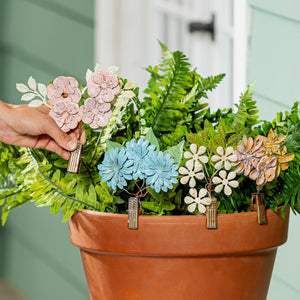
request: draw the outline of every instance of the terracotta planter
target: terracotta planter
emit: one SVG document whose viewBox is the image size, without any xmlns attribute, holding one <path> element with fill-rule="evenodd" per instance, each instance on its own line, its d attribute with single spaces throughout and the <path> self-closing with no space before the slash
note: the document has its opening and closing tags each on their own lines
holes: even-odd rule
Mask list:
<svg viewBox="0 0 300 300">
<path fill-rule="evenodd" d="M 277 249 L 287 238 L 289 210 L 287 208 L 285 221 L 280 214 L 267 210 L 268 225 L 258 225 L 256 212 L 222 215 L 218 215 L 218 230 L 207 230 L 204 216 L 140 216 L 139 225 L 139 230 L 127 230 L 127 215 L 92 212 L 87 210 L 75 214 L 69 222 L 71 242 L 80 248 L 90 294 L 91 300 L 149 300 L 197 300 L 201 299 L 208 300 L 212 299 L 255 300 L 266 299 Z"/>
</svg>

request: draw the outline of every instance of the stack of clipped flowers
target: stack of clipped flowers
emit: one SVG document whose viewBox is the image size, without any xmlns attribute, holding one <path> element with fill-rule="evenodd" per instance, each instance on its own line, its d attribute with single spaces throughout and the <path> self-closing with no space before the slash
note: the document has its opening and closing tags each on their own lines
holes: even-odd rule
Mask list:
<svg viewBox="0 0 300 300">
<path fill-rule="evenodd" d="M 53 82 L 46 87 L 43 83 L 38 83 L 38 88 L 37 90 L 35 78 L 30 77 L 28 81 L 28 86 L 21 84 L 17 84 L 17 89 L 24 94 L 20 100 L 30 101 L 29 106 L 33 107 L 37 107 L 44 104 L 51 109 L 49 114 L 55 121 L 60 128 L 65 132 L 75 129 L 81 121 L 88 125 L 93 129 L 107 126 L 112 115 L 111 102 L 117 98 L 121 91 L 122 82 L 116 74 L 117 68 L 112 67 L 108 70 L 103 69 L 97 64 L 94 72 L 88 70 L 86 78 L 88 83 L 81 91 L 78 82 L 75 78 L 68 76 L 59 76 L 53 80 Z M 88 98 L 83 96 L 86 90 Z M 130 97 L 134 96 L 132 93 Z M 48 97 L 48 102 L 46 96 Z"/>
<path fill-rule="evenodd" d="M 121 88 L 118 77 L 108 70 L 102 70 L 93 72 L 87 83 L 87 92 L 90 97 L 86 99 L 80 108 L 78 104 L 81 99 L 82 94 L 78 86 L 77 80 L 71 77 L 65 77 L 61 76 L 56 78 L 47 88 L 48 92 L 47 95 L 52 105 L 50 115 L 62 129 L 63 131 L 67 132 L 72 129 L 76 128 L 81 120 L 86 124 L 89 124 L 91 128 L 95 129 L 100 127 L 104 127 L 107 125 L 112 114 L 110 101 L 111 103 L 119 93 Z"/>
</svg>

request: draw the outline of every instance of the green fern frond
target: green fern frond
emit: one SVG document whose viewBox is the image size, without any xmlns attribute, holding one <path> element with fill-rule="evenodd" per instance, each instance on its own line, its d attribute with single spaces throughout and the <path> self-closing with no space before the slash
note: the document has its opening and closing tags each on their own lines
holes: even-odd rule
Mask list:
<svg viewBox="0 0 300 300">
<path fill-rule="evenodd" d="M 207 92 L 213 90 L 225 76 L 224 74 L 203 78 L 194 71 L 190 70 L 191 66 L 186 56 L 180 51 L 170 52 L 166 46 L 161 43 L 162 53 L 162 63 L 158 66 L 146 68 L 151 76 L 148 84 L 148 88 L 144 91 L 148 95 L 145 100 L 141 105 L 145 112 L 143 116 L 145 121 L 144 128 L 149 127 L 153 128 L 155 135 L 159 137 L 164 135 L 168 135 L 181 126 L 185 126 L 192 132 L 196 123 L 200 121 L 202 116 L 207 112 L 208 104 L 200 101 L 201 98 L 207 98 Z"/>
<path fill-rule="evenodd" d="M 276 196 L 272 208 L 275 209 L 280 205 L 284 204 L 284 207 L 282 211 L 284 216 L 284 209 L 289 202 L 294 213 L 296 210 L 299 214 L 300 212 L 300 174 L 299 165 L 298 167 L 298 171 L 296 168 L 292 168 L 288 169 L 289 170 L 284 173 L 284 185 Z"/>
<path fill-rule="evenodd" d="M 235 115 L 233 120 L 232 127 L 235 129 L 249 128 L 249 129 L 253 126 L 259 123 L 258 117 L 258 110 L 256 105 L 256 101 L 253 100 L 253 94 L 252 89 L 254 85 L 254 83 L 252 83 L 252 84 L 248 86 L 244 94 L 241 95 L 239 105 L 237 105 L 238 109 L 237 113 Z"/>
</svg>

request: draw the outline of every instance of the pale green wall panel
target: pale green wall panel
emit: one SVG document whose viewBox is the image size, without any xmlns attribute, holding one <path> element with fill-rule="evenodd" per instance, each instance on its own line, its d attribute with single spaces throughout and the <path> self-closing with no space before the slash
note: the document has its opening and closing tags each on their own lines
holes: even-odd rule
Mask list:
<svg viewBox="0 0 300 300">
<path fill-rule="evenodd" d="M 276 112 L 280 111 L 284 111 L 290 108 L 294 101 L 300 101 L 299 85 L 300 75 L 300 58 L 299 54 L 300 42 L 300 3 L 298 0 L 276 1 L 266 0 L 264 1 L 252 0 L 247 1 L 252 5 L 252 16 L 251 33 L 249 53 L 248 82 L 256 81 L 254 89 L 254 94 L 260 113 L 261 118 L 271 120 L 276 117 Z M 300 249 L 300 216 L 294 216 L 292 213 L 289 229 L 289 235 L 287 243 L 279 248 L 276 259 L 268 297 L 268 300 L 280 300 L 284 299 L 295 300 L 300 299 L 300 262 L 298 258 Z"/>
<path fill-rule="evenodd" d="M 249 4 L 253 6 L 257 10 L 266 10 L 267 13 L 272 14 L 276 14 L 282 17 L 295 20 L 300 22 L 300 1 L 296 0 L 283 0 L 285 1 L 279 0 L 248 0 Z"/>
<path fill-rule="evenodd" d="M 259 110 L 259 115 L 260 119 L 265 120 L 271 121 L 275 118 L 276 118 L 277 113 L 281 111 L 290 111 L 290 106 L 288 105 L 284 105 L 279 102 L 274 101 L 273 99 L 267 98 L 259 94 L 254 91 L 254 98 L 257 102 L 257 106 Z"/>
<path fill-rule="evenodd" d="M 33 3 L 22 0 L 3 0 L 7 3 L 5 8 L 6 12 L 3 17 L 3 26 L 1 36 L 1 42 L 7 50 L 12 52 L 23 51 L 32 55 L 35 59 L 49 64 L 55 67 L 60 71 L 64 73 L 59 75 L 69 75 L 74 76 L 80 74 L 82 81 L 85 77 L 86 69 L 91 66 L 91 59 L 93 56 L 93 44 L 92 44 L 94 32 L 89 26 L 86 26 L 48 10 Z"/>
<path fill-rule="evenodd" d="M 67 223 L 61 224 L 62 215 L 55 216 L 49 213 L 49 207 L 41 208 L 37 208 L 32 204 L 27 204 L 20 208 L 17 208 L 13 211 L 8 220 L 8 231 L 7 235 L 13 235 L 34 252 L 34 255 L 47 264 L 57 270 L 57 273 L 69 276 L 71 281 L 74 281 L 74 287 L 81 286 L 85 287 L 85 281 L 79 249 L 71 244 L 69 237 L 68 225 Z M 26 270 L 23 270 L 23 275 L 26 275 Z"/>
<path fill-rule="evenodd" d="M 89 0 L 0 0 L 0 99 L 13 103 L 20 103 L 20 94 L 15 88 L 16 82 L 26 82 L 30 74 L 41 82 L 47 83 L 59 75 L 70 75 L 81 81 L 85 80 L 86 68 L 93 68 L 94 28 L 94 0 Z M 10 217 L 5 228 L 0 228 L 0 253 L 4 259 L 4 264 L 0 264 L 0 276 L 4 276 L 27 297 L 27 300 L 48 300 L 53 299 L 72 300 L 89 299 L 88 292 L 79 250 L 70 243 L 67 224 L 61 224 L 61 216 L 54 216 L 49 214 L 49 208 L 36 208 L 31 205 L 27 205 L 19 209 L 16 209 Z"/>
<path fill-rule="evenodd" d="M 278 256 L 276 260 L 273 273 L 274 273 L 275 280 L 274 285 L 271 281 L 270 298 L 271 300 L 275 299 L 279 299 L 276 293 L 276 282 L 281 281 L 281 285 L 285 285 L 286 289 L 290 289 L 294 294 L 297 294 L 298 298 L 286 298 L 292 300 L 300 299 L 300 278 L 299 259 L 300 245 L 299 241 L 300 217 L 299 215 L 295 216 L 291 211 L 288 238 L 287 243 L 280 247 L 277 254 Z"/>
<path fill-rule="evenodd" d="M 273 274 L 270 286 L 270 290 L 268 295 L 267 300 L 298 300 L 300 295 L 299 290 L 298 290 L 293 286 L 289 285 L 286 281 L 286 279 L 279 277 L 278 278 L 276 274 Z"/>
<path fill-rule="evenodd" d="M 69 279 L 59 275 L 54 268 L 45 263 L 45 261 L 38 258 L 32 250 L 24 246 L 20 240 L 13 236 L 8 240 L 9 254 L 12 258 L 8 267 L 6 270 L 6 278 L 12 282 L 15 287 L 24 295 L 26 300 L 88 300 L 89 298 L 88 290 L 81 290 L 67 279 Z"/>
<path fill-rule="evenodd" d="M 70 18 L 77 18 L 77 22 L 81 23 L 85 23 L 93 28 L 94 12 L 94 0 L 23 0 L 40 6 L 52 11 L 56 12 L 57 14 L 61 14 L 65 17 Z"/>
<path fill-rule="evenodd" d="M 300 22 L 296 22 L 274 16 L 258 10 L 253 10 L 252 19 L 251 41 L 250 47 L 248 81 L 251 82 L 256 80 L 256 84 L 254 90 L 258 93 L 286 105 L 290 105 L 299 98 L 299 81 L 300 59 L 299 53 L 300 45 Z"/>
</svg>

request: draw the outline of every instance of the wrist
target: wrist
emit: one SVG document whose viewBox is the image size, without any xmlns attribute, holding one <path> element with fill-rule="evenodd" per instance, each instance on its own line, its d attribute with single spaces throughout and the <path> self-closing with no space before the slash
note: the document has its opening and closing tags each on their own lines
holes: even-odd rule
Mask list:
<svg viewBox="0 0 300 300">
<path fill-rule="evenodd" d="M 3 121 L 7 118 L 7 114 L 9 113 L 10 108 L 12 105 L 6 103 L 0 100 L 0 120 L 4 120 Z"/>
<path fill-rule="evenodd" d="M 9 118 L 8 113 L 9 115 L 9 104 L 5 103 L 0 100 L 0 141 L 6 143 L 8 142 L 8 137 L 7 139 L 8 133 L 8 131 L 7 118 Z"/>
</svg>

